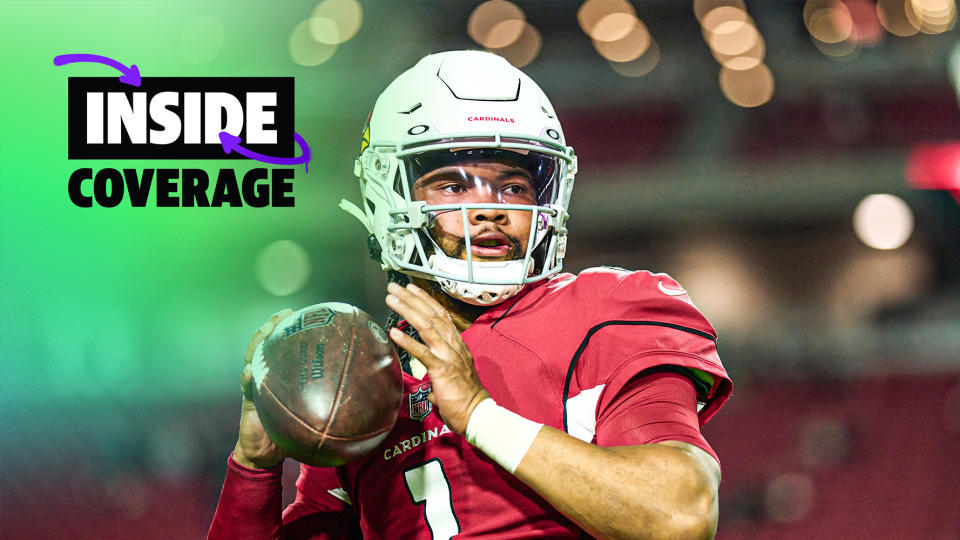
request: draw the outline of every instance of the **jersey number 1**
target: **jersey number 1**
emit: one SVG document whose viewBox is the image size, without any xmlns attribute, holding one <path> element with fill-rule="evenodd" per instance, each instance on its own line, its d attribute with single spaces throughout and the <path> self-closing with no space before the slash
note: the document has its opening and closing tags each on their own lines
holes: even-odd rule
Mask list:
<svg viewBox="0 0 960 540">
<path fill-rule="evenodd" d="M 424 505 L 424 515 L 428 527 L 434 540 L 448 540 L 460 532 L 460 525 L 455 515 L 452 503 L 452 492 L 442 464 L 439 458 L 435 458 L 403 471 L 405 484 L 412 501 L 416 505 Z"/>
</svg>

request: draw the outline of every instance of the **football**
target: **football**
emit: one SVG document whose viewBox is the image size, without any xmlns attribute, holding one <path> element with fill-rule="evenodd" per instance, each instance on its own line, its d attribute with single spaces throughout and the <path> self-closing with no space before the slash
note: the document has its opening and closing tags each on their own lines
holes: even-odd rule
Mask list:
<svg viewBox="0 0 960 540">
<path fill-rule="evenodd" d="M 402 397 L 402 374 L 396 352 L 383 329 L 374 322 L 368 314 L 349 304 L 331 302 L 313 305 L 297 311 L 280 322 L 270 336 L 256 348 L 252 364 L 256 408 L 265 431 L 277 445 L 298 461 L 314 466 L 337 466 L 361 457 L 381 443 L 396 422 Z"/>
</svg>

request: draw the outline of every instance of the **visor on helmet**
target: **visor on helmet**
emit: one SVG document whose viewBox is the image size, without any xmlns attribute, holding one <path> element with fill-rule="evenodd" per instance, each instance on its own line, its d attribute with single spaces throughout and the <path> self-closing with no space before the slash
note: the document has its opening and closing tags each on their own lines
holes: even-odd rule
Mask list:
<svg viewBox="0 0 960 540">
<path fill-rule="evenodd" d="M 527 150 L 514 150 L 499 148 L 469 148 L 467 149 L 437 150 L 415 154 L 405 159 L 411 200 L 423 200 L 428 187 L 437 188 L 436 182 L 448 182 L 446 192 L 452 195 L 462 189 L 463 196 L 470 199 L 462 202 L 487 202 L 493 204 L 521 204 L 541 206 L 554 203 L 558 187 L 559 166 L 556 157 Z M 497 164 L 496 167 L 483 168 L 483 164 Z M 429 200 L 428 204 L 443 204 Z M 449 203 L 454 203 L 455 197 L 451 197 Z"/>
</svg>

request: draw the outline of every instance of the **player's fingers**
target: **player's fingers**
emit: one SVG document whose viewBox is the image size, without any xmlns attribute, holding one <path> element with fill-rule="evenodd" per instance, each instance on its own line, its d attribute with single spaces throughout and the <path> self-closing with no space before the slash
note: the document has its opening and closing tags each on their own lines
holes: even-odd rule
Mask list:
<svg viewBox="0 0 960 540">
<path fill-rule="evenodd" d="M 387 284 L 388 293 L 399 299 L 409 306 L 425 314 L 430 314 L 432 311 L 422 300 L 416 297 L 408 290 L 392 282 Z"/>
<path fill-rule="evenodd" d="M 254 351 L 261 341 L 270 335 L 278 323 L 293 313 L 289 307 L 272 314 L 264 324 L 253 333 L 244 354 L 244 360 L 245 364 L 250 364 L 252 360 L 252 356 Z"/>
<path fill-rule="evenodd" d="M 293 313 L 293 311 L 289 308 L 285 308 L 275 313 L 268 318 L 268 322 L 272 322 L 275 326 L 281 321 Z"/>
<path fill-rule="evenodd" d="M 435 363 L 435 357 L 429 346 L 418 341 L 396 328 L 390 328 L 390 337 L 396 344 L 405 350 L 410 354 L 419 360 L 428 368 Z"/>
<path fill-rule="evenodd" d="M 405 289 L 394 283 L 388 284 L 388 291 L 392 294 L 398 297 L 409 305 L 421 311 L 427 315 L 442 320 L 450 320 L 449 314 L 446 309 L 429 296 L 426 292 L 410 284 Z"/>
<path fill-rule="evenodd" d="M 392 293 L 387 296 L 385 300 L 388 307 L 392 309 L 417 330 L 421 337 L 426 340 L 435 341 L 442 339 L 437 323 L 431 318 L 430 314 L 419 307 L 408 302 L 410 295 L 407 291 L 407 297 L 402 297 Z"/>
<path fill-rule="evenodd" d="M 272 332 L 275 326 L 275 322 L 267 321 L 259 328 L 254 332 L 244 352 L 244 361 L 248 366 L 252 361 L 253 353 L 258 345 Z"/>
<path fill-rule="evenodd" d="M 437 300 L 424 290 L 412 283 L 407 285 L 406 290 L 412 293 L 413 297 L 420 299 L 433 313 L 439 317 L 447 319 L 450 318 L 449 313 Z"/>
<path fill-rule="evenodd" d="M 455 342 L 459 340 L 459 334 L 448 316 L 438 317 L 421 301 L 417 301 L 409 291 L 401 289 L 402 297 L 392 293 L 386 297 L 386 304 L 407 321 L 419 334 L 422 339 L 430 346 L 444 345 L 453 348 Z"/>
<path fill-rule="evenodd" d="M 241 389 L 245 400 L 253 402 L 254 398 L 253 379 L 251 364 L 246 364 L 241 375 Z"/>
<path fill-rule="evenodd" d="M 447 328 L 443 322 L 430 317 L 424 319 L 420 319 L 414 316 L 412 321 L 410 317 L 404 317 L 416 331 L 426 347 L 438 354 L 454 350 L 455 331 Z"/>
<path fill-rule="evenodd" d="M 425 340 L 431 346 L 442 344 L 452 350 L 458 349 L 463 343 L 459 331 L 455 325 L 449 312 L 438 302 L 422 289 L 410 284 L 407 289 L 402 289 L 405 294 L 404 300 L 415 305 L 427 317 L 427 324 L 431 329 L 436 331 L 441 342 L 435 343 Z"/>
</svg>

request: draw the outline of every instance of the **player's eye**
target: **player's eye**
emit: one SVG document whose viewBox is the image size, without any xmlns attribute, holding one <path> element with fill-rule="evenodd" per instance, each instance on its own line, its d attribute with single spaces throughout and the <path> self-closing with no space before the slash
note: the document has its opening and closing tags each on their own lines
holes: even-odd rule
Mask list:
<svg viewBox="0 0 960 540">
<path fill-rule="evenodd" d="M 456 183 L 451 183 L 445 185 L 439 186 L 440 191 L 451 194 L 460 194 L 465 193 L 466 189 L 463 185 Z"/>
<path fill-rule="evenodd" d="M 508 184 L 501 188 L 501 192 L 503 196 L 508 197 L 518 203 L 535 204 L 535 198 L 531 187 L 529 184 L 522 182 Z"/>
</svg>

